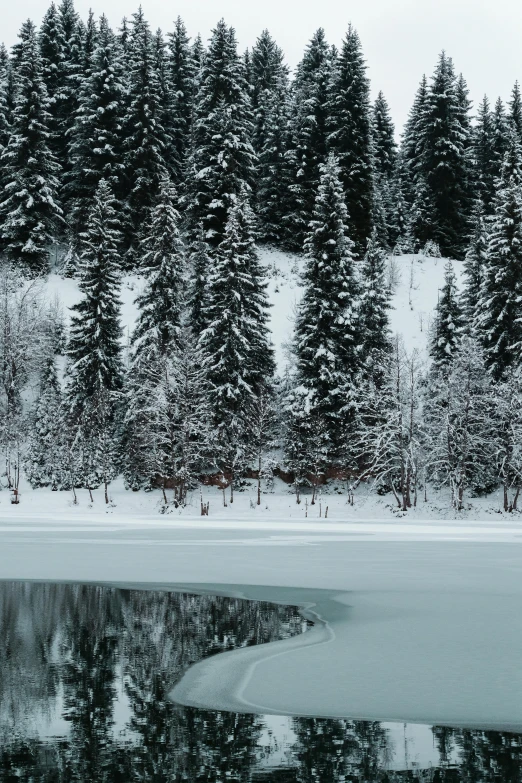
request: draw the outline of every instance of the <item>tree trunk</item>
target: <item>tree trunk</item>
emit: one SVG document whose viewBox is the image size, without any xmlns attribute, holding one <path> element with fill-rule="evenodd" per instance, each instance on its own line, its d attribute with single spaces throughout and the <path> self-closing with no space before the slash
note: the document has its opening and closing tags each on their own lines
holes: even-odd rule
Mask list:
<svg viewBox="0 0 522 783">
<path fill-rule="evenodd" d="M 257 493 L 257 505 L 261 505 L 261 454 L 259 455 L 258 472 Z"/>
</svg>

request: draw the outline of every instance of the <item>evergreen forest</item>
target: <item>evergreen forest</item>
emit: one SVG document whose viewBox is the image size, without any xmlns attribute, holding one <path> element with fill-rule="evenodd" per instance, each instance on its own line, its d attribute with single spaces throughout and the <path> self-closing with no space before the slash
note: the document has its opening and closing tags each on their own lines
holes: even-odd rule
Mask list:
<svg viewBox="0 0 522 783">
<path fill-rule="evenodd" d="M 12 50 L 0 47 L 0 443 L 4 485 L 17 492 L 21 475 L 35 488 L 75 491 L 103 488 L 106 503 L 111 503 L 110 482 L 122 474 L 127 490 L 159 490 L 166 504 L 184 505 L 202 481 L 227 488 L 228 503 L 246 478 L 258 483 L 257 503 L 275 477 L 283 478 L 299 504 L 329 482 L 344 482 L 351 494 L 364 481 L 404 512 L 428 496 L 431 487 L 446 488 L 453 509 L 463 510 L 470 498 L 500 489 L 504 512 L 517 511 L 522 478 L 522 97 L 517 81 L 507 103 L 485 97 L 473 108 L 465 78 L 442 51 L 431 75 L 421 77 L 404 129 L 395 128 L 385 95 L 370 88 L 362 42 L 350 24 L 339 48 L 328 42 L 321 27 L 313 34 L 294 72 L 267 29 L 250 50 L 240 52 L 234 29 L 221 19 L 207 40 L 190 37 L 180 17 L 168 32 L 152 31 L 141 9 L 114 28 L 106 17 L 81 19 L 70 0 L 50 4 L 39 27 L 27 19 Z M 429 357 L 407 350 L 390 327 L 393 259 L 407 253 L 444 260 L 444 279 L 429 337 Z M 302 297 L 294 314 L 286 370 L 278 372 L 269 324 L 268 275 L 258 252 L 264 246 L 303 256 Z M 67 315 L 44 291 L 50 273 L 75 281 L 82 297 Z M 122 277 L 139 273 L 138 319 L 131 335 L 122 329 Z M 464 266 L 464 285 L 457 286 L 456 263 Z"/>
</svg>

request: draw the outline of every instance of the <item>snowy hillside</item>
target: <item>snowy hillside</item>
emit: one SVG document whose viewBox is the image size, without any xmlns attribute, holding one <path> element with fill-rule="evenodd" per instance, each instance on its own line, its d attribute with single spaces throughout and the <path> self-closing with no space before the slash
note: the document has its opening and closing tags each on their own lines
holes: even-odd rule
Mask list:
<svg viewBox="0 0 522 783">
<path fill-rule="evenodd" d="M 437 302 L 439 291 L 443 284 L 445 259 L 428 258 L 418 255 L 405 255 L 391 258 L 395 287 L 390 314 L 392 333 L 401 335 L 408 351 L 415 349 L 422 351 L 426 349 L 429 328 Z M 291 340 L 296 308 L 301 296 L 300 275 L 304 261 L 300 256 L 264 248 L 260 255 L 268 273 L 268 288 L 271 305 L 270 322 L 278 369 L 282 371 L 286 363 L 285 347 Z M 142 279 L 136 275 L 127 275 L 123 280 L 121 291 L 122 309 L 121 313 L 125 342 L 127 342 L 137 316 L 137 310 L 134 301 L 142 286 Z M 67 317 L 69 308 L 79 300 L 79 293 L 76 281 L 53 274 L 48 278 L 47 291 L 49 299 L 58 298 Z M 462 262 L 453 262 L 458 280 L 462 275 Z"/>
</svg>

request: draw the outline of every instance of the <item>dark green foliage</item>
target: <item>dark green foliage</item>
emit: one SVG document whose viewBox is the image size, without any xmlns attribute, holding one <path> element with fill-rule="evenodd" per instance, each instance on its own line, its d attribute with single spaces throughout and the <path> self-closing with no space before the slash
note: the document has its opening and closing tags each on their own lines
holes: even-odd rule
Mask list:
<svg viewBox="0 0 522 783">
<path fill-rule="evenodd" d="M 375 101 L 373 108 L 373 120 L 372 124 L 374 155 L 374 162 L 376 173 L 380 176 L 385 176 L 389 177 L 394 174 L 397 156 L 397 145 L 395 141 L 395 128 L 391 118 L 389 108 L 386 100 L 381 90 Z"/>
<path fill-rule="evenodd" d="M 436 309 L 435 320 L 430 348 L 430 354 L 436 369 L 444 371 L 453 361 L 461 343 L 463 323 L 463 314 L 456 283 L 456 278 L 452 263 L 448 261 L 444 270 L 444 284 L 440 292 Z"/>
<path fill-rule="evenodd" d="M 508 121 L 513 127 L 518 138 L 519 143 L 522 143 L 522 97 L 518 81 L 516 81 L 511 92 L 511 98 L 508 104 L 508 109 L 509 109 L 507 117 Z"/>
<path fill-rule="evenodd" d="M 496 195 L 488 249 L 488 258 L 480 306 L 481 313 L 478 324 L 485 351 L 487 366 L 495 379 L 501 380 L 510 366 L 519 366 L 522 349 L 522 154 L 517 133 L 513 127 L 510 136 L 509 148 L 505 157 L 499 187 Z"/>
<path fill-rule="evenodd" d="M 152 35 L 141 9 L 133 15 L 126 60 L 128 87 L 126 97 L 126 110 L 123 122 L 123 168 L 127 211 L 124 229 L 127 254 L 127 265 L 132 267 L 138 263 L 139 231 L 149 216 L 150 210 L 159 191 L 161 181 L 167 172 L 167 160 L 170 141 L 167 130 L 161 124 L 165 115 Z"/>
<path fill-rule="evenodd" d="M 329 147 L 338 157 L 348 214 L 348 229 L 357 254 L 362 256 L 366 247 L 366 243 L 372 231 L 373 197 L 373 164 L 371 115 L 368 80 L 360 40 L 356 30 L 350 25 L 333 70 L 330 98 L 328 103 L 330 133 L 328 139 Z"/>
<path fill-rule="evenodd" d="M 199 335 L 205 329 L 208 324 L 206 318 L 206 301 L 207 283 L 210 270 L 209 248 L 202 234 L 196 239 L 190 252 L 191 274 L 191 286 L 189 294 L 189 318 L 191 326 L 195 335 Z"/>
<path fill-rule="evenodd" d="M 367 250 L 363 261 L 359 313 L 360 326 L 363 346 L 361 352 L 366 374 L 377 384 L 383 372 L 383 367 L 391 350 L 391 334 L 389 321 L 390 299 L 390 293 L 386 281 L 386 253 L 378 243 L 375 230 L 373 235 L 368 244 Z"/>
<path fill-rule="evenodd" d="M 123 136 L 122 127 L 124 110 L 125 90 L 121 50 L 105 16 L 101 17 L 96 47 L 90 61 L 89 74 L 84 82 L 79 100 L 79 106 L 70 137 L 69 157 L 72 163 L 72 170 L 67 179 L 66 190 L 67 201 L 70 206 L 69 224 L 73 235 L 73 243 L 77 244 L 78 233 L 83 230 L 94 195 L 101 179 L 105 180 L 115 195 L 121 197 L 123 193 Z"/>
<path fill-rule="evenodd" d="M 86 401 L 104 396 L 106 391 L 114 402 L 122 387 L 121 334 L 119 315 L 119 279 L 120 269 L 118 249 L 120 224 L 118 218 L 117 206 L 108 183 L 100 180 L 88 219 L 86 230 L 81 236 L 81 274 L 79 288 L 84 297 L 73 309 L 68 354 L 70 362 L 67 393 L 69 410 L 75 422 L 79 422 Z"/>
<path fill-rule="evenodd" d="M 319 28 L 313 36 L 297 69 L 295 80 L 291 90 L 288 149 L 285 159 L 286 164 L 281 170 L 283 190 L 283 200 L 287 214 L 284 220 L 284 243 L 290 249 L 301 252 L 313 214 L 316 195 L 320 180 L 320 168 L 327 156 L 329 86 L 332 73 L 332 61 L 330 48 L 327 44 L 323 28 Z"/>
<path fill-rule="evenodd" d="M 255 156 L 251 145 L 252 121 L 251 105 L 241 60 L 237 52 L 235 32 L 221 20 L 214 30 L 202 70 L 196 99 L 192 140 L 192 152 L 189 165 L 188 202 L 188 221 L 192 235 L 197 237 L 202 227 L 207 242 L 215 249 L 223 239 L 229 211 L 233 206 L 237 197 L 244 187 L 250 188 L 254 176 Z"/>
<path fill-rule="evenodd" d="M 179 182 L 186 168 L 189 155 L 196 84 L 195 80 L 198 67 L 191 50 L 189 38 L 183 21 L 178 17 L 175 23 L 174 32 L 169 34 L 169 58 L 171 99 L 172 103 L 171 110 L 172 115 L 170 131 L 174 153 L 173 158 L 177 166 L 175 183 Z"/>
<path fill-rule="evenodd" d="M 466 319 L 465 328 L 471 332 L 475 327 L 480 314 L 480 306 L 482 289 L 488 258 L 488 243 L 489 239 L 486 220 L 482 203 L 478 199 L 473 218 L 473 229 L 470 242 L 464 263 L 465 277 L 465 285 L 463 293 L 463 306 Z"/>
<path fill-rule="evenodd" d="M 0 226 L 3 246 L 9 258 L 18 265 L 21 271 L 33 276 L 47 272 L 49 265 L 49 252 L 56 233 L 62 225 L 61 210 L 57 201 L 59 184 L 57 179 L 58 167 L 50 149 L 48 98 L 42 75 L 42 67 L 35 27 L 28 22 L 24 27 L 17 55 L 16 80 L 17 84 L 16 97 L 9 140 L 0 160 L 3 171 L 4 191 L 1 195 L 0 212 Z"/>
<path fill-rule="evenodd" d="M 159 195 L 148 224 L 143 232 L 141 266 L 146 278 L 145 288 L 136 300 L 140 313 L 133 337 L 134 356 L 140 354 L 145 358 L 149 355 L 163 355 L 175 349 L 180 331 L 183 300 L 185 262 L 183 245 L 178 229 L 180 218 L 175 206 L 177 198 L 175 190 L 168 180 L 163 180 Z"/>
<path fill-rule="evenodd" d="M 224 237 L 213 257 L 213 266 L 208 277 L 205 318 L 208 325 L 200 338 L 200 346 L 205 358 L 206 374 L 210 389 L 210 402 L 215 425 L 229 432 L 227 437 L 237 438 L 243 426 L 240 421 L 246 401 L 251 401 L 269 381 L 274 369 L 273 356 L 267 329 L 267 302 L 263 271 L 258 262 L 253 236 L 252 215 L 245 195 L 243 193 L 230 211 Z"/>
<path fill-rule="evenodd" d="M 339 168 L 335 157 L 331 154 L 323 168 L 313 218 L 305 245 L 306 265 L 303 280 L 305 290 L 298 312 L 294 338 L 298 384 L 308 390 L 307 398 L 311 416 L 321 419 L 328 445 L 333 455 L 339 446 L 339 436 L 346 413 L 350 387 L 361 365 L 360 344 L 360 325 L 357 315 L 358 288 L 354 268 L 353 245 L 348 235 L 346 206 L 344 200 Z"/>
<path fill-rule="evenodd" d="M 452 62 L 443 51 L 440 57 L 428 93 L 422 116 L 420 161 L 419 166 L 425 185 L 426 196 L 421 199 L 417 191 L 417 209 L 423 209 L 422 204 L 426 197 L 432 210 L 430 215 L 425 214 L 424 223 L 431 222 L 431 234 L 428 238 L 436 243 L 445 257 L 462 258 L 465 251 L 471 205 L 469 183 L 469 158 L 467 153 L 469 142 L 469 131 L 467 127 L 467 112 L 462 87 L 456 79 Z M 424 237 L 414 232 L 414 237 L 422 246 Z"/>
<path fill-rule="evenodd" d="M 494 118 L 490 110 L 488 99 L 485 95 L 478 108 L 476 124 L 473 133 L 473 162 L 474 166 L 473 179 L 477 191 L 476 195 L 480 199 L 485 213 L 490 215 L 495 192 L 495 181 L 500 172 L 499 162 L 495 153 L 495 133 Z"/>
</svg>

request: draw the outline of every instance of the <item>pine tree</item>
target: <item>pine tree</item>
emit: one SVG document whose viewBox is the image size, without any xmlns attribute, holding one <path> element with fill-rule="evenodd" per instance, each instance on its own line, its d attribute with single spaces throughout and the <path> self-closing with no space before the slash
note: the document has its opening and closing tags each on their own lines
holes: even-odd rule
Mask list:
<svg viewBox="0 0 522 783">
<path fill-rule="evenodd" d="M 0 44 L 0 162 L 7 147 L 11 131 L 15 101 L 14 77 L 9 56 L 6 47 Z M 1 204 L 3 190 L 6 184 L 5 177 L 5 171 L 0 165 L 0 202 Z M 0 248 L 2 247 L 1 230 L 0 232 Z"/>
<path fill-rule="evenodd" d="M 516 81 L 512 90 L 511 99 L 508 103 L 508 107 L 509 109 L 507 119 L 514 128 L 520 144 L 522 144 L 522 97 L 518 81 Z"/>
<path fill-rule="evenodd" d="M 141 9 L 133 15 L 127 58 L 128 80 L 127 107 L 123 123 L 124 153 L 124 164 L 127 212 L 125 229 L 127 250 L 127 264 L 131 266 L 137 263 L 139 229 L 148 218 L 151 208 L 158 193 L 162 178 L 167 174 L 166 157 L 170 141 L 165 129 L 161 124 L 162 114 L 160 87 L 155 61 L 152 36 Z"/>
<path fill-rule="evenodd" d="M 287 160 L 288 116 L 286 96 L 281 93 L 274 92 L 266 103 L 266 119 L 264 129 L 264 142 L 259 154 L 258 171 L 256 194 L 256 211 L 259 221 L 259 236 L 261 241 L 272 245 L 293 244 L 295 236 L 289 244 L 285 230 L 285 222 L 287 218 L 289 183 Z M 286 231 L 289 225 L 286 221 Z"/>
<path fill-rule="evenodd" d="M 329 110 L 330 133 L 328 140 L 330 148 L 338 156 L 348 213 L 348 228 L 357 254 L 362 256 L 372 230 L 373 170 L 371 115 L 369 96 L 369 83 L 359 37 L 355 29 L 350 25 L 333 72 Z"/>
<path fill-rule="evenodd" d="M 362 354 L 366 372 L 373 381 L 377 383 L 383 372 L 383 368 L 392 347 L 389 319 L 390 299 L 390 293 L 386 281 L 386 254 L 377 241 L 375 230 L 369 242 L 363 262 L 359 310 L 359 319 L 363 345 Z"/>
<path fill-rule="evenodd" d="M 426 181 L 422 175 L 417 175 L 414 189 L 414 197 L 409 216 L 409 230 L 413 247 L 417 252 L 422 250 L 425 246 L 433 237 L 435 232 L 434 221 L 435 204 L 431 191 Z"/>
<path fill-rule="evenodd" d="M 252 142 L 255 153 L 259 156 L 266 145 L 274 103 L 276 104 L 286 96 L 286 92 L 288 80 L 288 69 L 284 62 L 283 53 L 266 28 L 257 39 L 252 51 L 251 60 L 252 107 L 254 122 Z"/>
<path fill-rule="evenodd" d="M 121 343 L 121 330 L 119 316 L 119 277 L 120 269 L 118 249 L 120 224 L 118 219 L 117 205 L 108 182 L 100 180 L 88 219 L 86 230 L 82 237 L 80 290 L 83 296 L 82 300 L 72 308 L 72 314 L 68 353 L 70 364 L 67 391 L 68 404 L 73 420 L 77 423 L 87 400 L 99 398 L 104 404 L 113 405 L 122 387 Z M 109 396 L 110 400 L 105 400 L 105 391 Z"/>
<path fill-rule="evenodd" d="M 481 293 L 488 259 L 488 231 L 482 202 L 478 199 L 473 218 L 473 231 L 464 263 L 465 277 L 465 285 L 463 293 L 463 307 L 466 318 L 466 328 L 468 332 L 474 329 L 480 314 Z"/>
<path fill-rule="evenodd" d="M 401 150 L 398 155 L 396 169 L 391 185 L 390 192 L 391 206 L 389 222 L 389 239 L 391 248 L 395 254 L 408 253 L 411 248 L 410 244 L 411 240 L 410 231 L 410 211 L 408 203 L 408 175 L 406 171 L 405 166 L 403 151 Z"/>
<path fill-rule="evenodd" d="M 404 164 L 404 172 L 407 179 L 407 195 L 409 206 L 413 203 L 418 176 L 420 172 L 423 158 L 423 143 L 425 136 L 425 130 L 426 110 L 428 98 L 428 79 L 423 75 L 405 126 L 401 148 Z"/>
<path fill-rule="evenodd" d="M 58 136 L 59 128 L 58 107 L 60 106 L 61 92 L 63 85 L 63 34 L 60 16 L 53 1 L 44 16 L 40 30 L 39 37 L 40 50 L 42 63 L 42 77 L 46 88 L 49 101 L 48 111 L 50 116 L 48 125 L 51 133 L 51 145 L 53 153 L 58 157 L 62 146 L 62 139 Z"/>
<path fill-rule="evenodd" d="M 495 192 L 495 181 L 499 173 L 498 162 L 495 153 L 495 143 L 494 124 L 487 96 L 484 97 L 478 108 L 477 119 L 473 134 L 474 179 L 477 192 L 486 213 L 490 215 Z"/>
<path fill-rule="evenodd" d="M 471 206 L 469 192 L 469 161 L 467 150 L 469 141 L 465 127 L 466 111 L 458 89 L 452 61 L 443 52 L 440 56 L 429 90 L 426 104 L 424 108 L 421 169 L 433 207 L 431 240 L 437 243 L 445 257 L 463 258 Z"/>
<path fill-rule="evenodd" d="M 250 141 L 252 129 L 252 118 L 250 102 L 242 64 L 238 54 L 234 30 L 221 20 L 213 31 L 209 50 L 205 58 L 196 99 L 192 144 L 192 152 L 189 165 L 188 200 L 188 221 L 192 235 L 196 237 L 203 226 L 206 241 L 215 249 L 223 239 L 230 209 L 234 206 L 235 200 L 244 187 L 251 187 L 254 173 L 255 157 Z"/>
<path fill-rule="evenodd" d="M 67 178 L 65 190 L 70 213 L 69 223 L 75 243 L 85 223 L 99 182 L 104 179 L 118 198 L 123 195 L 123 166 L 122 151 L 123 137 L 122 128 L 124 109 L 125 92 L 121 54 L 118 44 L 105 16 L 101 16 L 96 48 L 91 58 L 90 73 L 81 90 L 78 109 L 70 137 L 69 157 L 72 163 L 72 170 Z"/>
<path fill-rule="evenodd" d="M 68 138 L 78 104 L 78 94 L 82 76 L 81 70 L 82 44 L 80 36 L 79 17 L 74 8 L 73 0 L 61 0 L 58 9 L 60 19 L 61 39 L 61 62 L 59 70 L 59 85 L 56 100 L 54 116 L 56 117 L 58 146 L 57 153 L 57 159 L 64 171 L 68 171 L 70 167 L 68 156 Z"/>
<path fill-rule="evenodd" d="M 283 187 L 282 204 L 286 213 L 284 217 L 284 231 L 285 245 L 290 249 L 301 253 L 313 214 L 317 190 L 320 180 L 320 167 L 326 162 L 328 131 L 328 105 L 329 87 L 332 74 L 331 50 L 327 43 L 323 29 L 319 28 L 313 36 L 297 69 L 296 77 L 292 86 L 292 96 L 290 108 L 288 151 L 285 157 L 288 170 L 285 183 L 285 165 L 280 172 L 280 183 Z"/>
<path fill-rule="evenodd" d="M 452 262 L 448 261 L 444 268 L 444 284 L 441 290 L 436 310 L 434 330 L 430 348 L 430 354 L 436 369 L 445 371 L 455 357 L 462 339 L 463 315 L 456 283 L 456 278 Z"/>
<path fill-rule="evenodd" d="M 493 115 L 493 147 L 496 176 L 500 176 L 505 155 L 509 145 L 509 129 L 504 107 L 502 100 L 498 98 L 495 105 Z"/>
<path fill-rule="evenodd" d="M 343 196 L 340 173 L 336 158 L 331 154 L 322 170 L 321 181 L 316 200 L 316 207 L 305 246 L 306 264 L 303 280 L 305 290 L 298 312 L 295 330 L 295 345 L 298 385 L 310 390 L 314 416 L 323 420 L 333 457 L 339 445 L 339 440 L 346 434 L 343 427 L 345 408 L 352 384 L 360 366 L 360 326 L 357 320 L 356 309 L 358 290 L 354 269 L 353 246 L 347 231 L 347 211 Z"/>
<path fill-rule="evenodd" d="M 40 392 L 35 408 L 25 467 L 27 478 L 33 488 L 50 486 L 53 490 L 62 489 L 68 485 L 67 455 L 64 423 L 62 395 L 57 373 L 55 358 L 51 356 L 46 361 L 43 374 Z"/>
<path fill-rule="evenodd" d="M 177 198 L 175 190 L 168 179 L 162 182 L 157 202 L 153 210 L 142 241 L 142 267 L 146 280 L 145 288 L 136 300 L 139 310 L 139 316 L 133 336 L 133 355 L 164 355 L 176 348 L 179 336 L 184 295 L 184 272 L 185 262 L 183 245 L 179 232 L 180 217 L 175 207 Z"/>
<path fill-rule="evenodd" d="M 154 62 L 158 84 L 159 104 L 159 123 L 164 132 L 164 149 L 163 156 L 168 176 L 173 180 L 180 176 L 181 166 L 175 147 L 174 140 L 175 127 L 174 116 L 174 93 L 172 89 L 170 59 L 161 29 L 158 29 L 154 35 L 152 44 L 154 55 Z"/>
<path fill-rule="evenodd" d="M 394 174 L 397 156 L 397 145 L 395 141 L 395 129 L 390 114 L 389 108 L 386 100 L 381 90 L 375 101 L 373 108 L 373 119 L 372 128 L 373 132 L 374 160 L 375 169 L 378 176 L 390 178 Z"/>
<path fill-rule="evenodd" d="M 189 37 L 182 19 L 178 16 L 175 23 L 174 32 L 169 34 L 169 49 L 170 83 L 172 91 L 172 137 L 178 169 L 176 183 L 180 181 L 182 175 L 186 169 L 190 148 L 195 88 L 195 75 L 197 67 L 191 50 Z"/>
<path fill-rule="evenodd" d="M 25 24 L 18 54 L 19 61 L 16 73 L 18 85 L 9 142 L 0 159 L 5 185 L 0 207 L 2 243 L 9 258 L 24 271 L 34 276 L 48 270 L 50 247 L 61 224 L 61 210 L 57 202 L 58 182 L 57 177 L 58 167 L 49 147 L 48 115 L 48 98 L 42 78 L 42 68 L 35 28 L 30 22 Z"/>
<path fill-rule="evenodd" d="M 224 237 L 213 259 L 214 265 L 208 280 L 205 318 L 208 325 L 200 337 L 199 346 L 205 362 L 210 408 L 219 446 L 217 457 L 223 471 L 233 475 L 246 455 L 246 406 L 255 399 L 270 381 L 274 370 L 273 353 L 268 334 L 267 302 L 263 271 L 258 261 L 252 232 L 252 216 L 244 190 L 235 206 L 231 208 Z"/>
<path fill-rule="evenodd" d="M 82 39 L 82 56 L 81 60 L 82 66 L 82 72 L 81 76 L 84 78 L 88 78 L 91 73 L 91 65 L 93 56 L 98 44 L 98 27 L 92 10 L 90 10 Z"/>
<path fill-rule="evenodd" d="M 519 365 L 522 348 L 522 158 L 518 135 L 513 127 L 510 136 L 510 145 L 505 157 L 501 176 L 495 200 L 494 214 L 491 225 L 487 264 L 480 306 L 481 314 L 478 323 L 485 351 L 487 367 L 497 381 L 502 379 L 509 367 Z"/>
<path fill-rule="evenodd" d="M 196 240 L 190 252 L 191 274 L 191 286 L 189 294 L 189 321 L 194 334 L 199 335 L 208 325 L 206 318 L 206 305 L 207 285 L 208 277 L 210 273 L 210 263 L 208 246 L 201 231 L 200 235 Z"/>
</svg>

